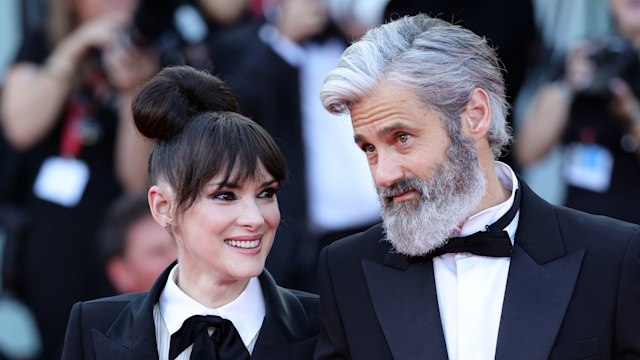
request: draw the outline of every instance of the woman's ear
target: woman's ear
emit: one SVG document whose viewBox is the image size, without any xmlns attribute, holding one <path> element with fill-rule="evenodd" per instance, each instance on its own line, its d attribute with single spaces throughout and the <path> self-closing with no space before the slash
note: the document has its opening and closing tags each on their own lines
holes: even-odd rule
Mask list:
<svg viewBox="0 0 640 360">
<path fill-rule="evenodd" d="M 488 94 L 482 89 L 476 88 L 465 106 L 461 115 L 463 122 L 463 128 L 467 136 L 469 136 L 476 140 L 476 141 L 487 137 L 491 124 L 491 108 Z"/>
<path fill-rule="evenodd" d="M 166 187 L 157 185 L 153 185 L 148 192 L 148 200 L 150 207 L 151 213 L 155 221 L 163 227 L 169 230 L 172 228 L 174 218 L 173 214 L 174 206 L 174 198 L 172 192 Z"/>
</svg>

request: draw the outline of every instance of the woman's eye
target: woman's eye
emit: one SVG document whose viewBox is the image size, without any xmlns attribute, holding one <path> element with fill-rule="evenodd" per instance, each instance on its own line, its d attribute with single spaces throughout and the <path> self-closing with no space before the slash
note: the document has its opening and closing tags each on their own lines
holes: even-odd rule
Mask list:
<svg viewBox="0 0 640 360">
<path fill-rule="evenodd" d="M 231 201 L 236 199 L 236 197 L 234 193 L 232 192 L 218 192 L 214 194 L 210 197 L 213 199 L 225 201 Z"/>
<path fill-rule="evenodd" d="M 273 198 L 277 192 L 276 188 L 267 188 L 260 192 L 258 195 L 259 198 Z"/>
<path fill-rule="evenodd" d="M 398 142 L 403 143 L 403 144 L 407 142 L 410 138 L 411 136 L 408 134 L 401 134 L 397 136 L 397 138 Z"/>
</svg>

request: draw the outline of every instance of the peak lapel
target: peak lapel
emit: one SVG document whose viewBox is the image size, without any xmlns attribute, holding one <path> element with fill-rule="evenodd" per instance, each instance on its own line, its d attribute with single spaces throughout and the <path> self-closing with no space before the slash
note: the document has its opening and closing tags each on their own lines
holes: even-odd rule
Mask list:
<svg viewBox="0 0 640 360">
<path fill-rule="evenodd" d="M 170 271 L 178 262 L 174 262 L 160 275 L 149 292 L 133 300 L 124 308 L 105 334 L 93 329 L 92 334 L 97 359 L 158 359 L 157 346 L 155 331 L 155 324 L 153 316 L 153 307 L 158 300 L 168 278 Z"/>
<path fill-rule="evenodd" d="M 401 254 L 389 253 L 382 264 L 368 260 L 363 260 L 362 265 L 374 307 L 380 324 L 395 359 L 418 359 L 426 356 L 430 359 L 447 359 L 446 346 L 442 329 L 435 287 L 432 260 L 412 264 L 407 262 Z"/>
<path fill-rule="evenodd" d="M 562 241 L 562 235 L 552 206 L 540 199 L 521 181 L 523 192 L 520 217 L 506 288 L 496 351 L 496 359 L 503 360 L 518 358 L 542 359 L 548 357 L 560 327 L 573 292 L 585 252 L 583 248 L 567 254 Z"/>
<path fill-rule="evenodd" d="M 317 335 L 317 328 L 308 316 L 299 299 L 289 290 L 277 286 L 274 280 L 266 269 L 259 278 L 265 299 L 266 314 L 254 349 L 251 358 L 258 360 L 268 360 L 285 359 L 312 358 Z"/>
</svg>

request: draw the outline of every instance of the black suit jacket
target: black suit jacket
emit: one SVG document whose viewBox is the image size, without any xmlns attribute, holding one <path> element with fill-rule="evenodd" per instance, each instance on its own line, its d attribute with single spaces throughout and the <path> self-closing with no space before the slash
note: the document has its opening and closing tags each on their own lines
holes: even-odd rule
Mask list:
<svg viewBox="0 0 640 360">
<path fill-rule="evenodd" d="M 124 295 L 76 303 L 71 310 L 63 351 L 62 359 L 158 359 L 153 313 L 153 309 L 166 283 L 172 265 L 164 271 L 149 292 Z M 317 336 L 317 315 L 318 299 L 316 295 L 278 287 L 266 269 L 259 278 L 265 299 L 266 312 L 264 321 L 251 357 L 253 359 L 311 359 Z"/>
<path fill-rule="evenodd" d="M 538 197 L 521 180 L 522 196 L 519 222 L 507 282 L 497 342 L 496 360 L 551 359 L 640 359 L 640 226 L 551 205 Z M 315 359 L 448 359 L 439 311 L 431 260 L 411 264 L 401 255 L 391 252 L 390 244 L 382 240 L 382 226 L 378 225 L 366 231 L 344 239 L 325 248 L 320 257 L 319 276 L 321 329 L 315 355 Z"/>
</svg>

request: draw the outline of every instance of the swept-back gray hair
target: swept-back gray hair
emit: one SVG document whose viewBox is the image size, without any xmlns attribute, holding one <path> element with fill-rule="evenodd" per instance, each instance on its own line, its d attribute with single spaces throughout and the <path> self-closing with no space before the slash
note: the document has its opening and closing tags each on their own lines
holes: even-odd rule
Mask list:
<svg viewBox="0 0 640 360">
<path fill-rule="evenodd" d="M 461 133 L 460 114 L 476 87 L 488 92 L 492 115 L 492 124 L 488 137 L 494 156 L 498 157 L 511 139 L 510 130 L 505 119 L 508 110 L 501 64 L 494 51 L 483 38 L 460 26 L 451 24 L 445 21 L 421 14 L 401 18 L 373 29 L 345 50 L 336 68 L 329 73 L 325 79 L 320 94 L 324 108 L 333 113 L 348 113 L 349 105 L 360 100 L 383 80 L 401 84 L 416 92 L 425 105 L 439 112 L 451 137 Z"/>
</svg>

